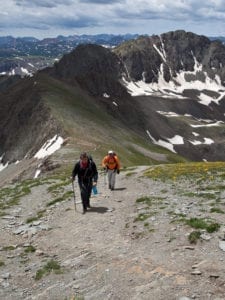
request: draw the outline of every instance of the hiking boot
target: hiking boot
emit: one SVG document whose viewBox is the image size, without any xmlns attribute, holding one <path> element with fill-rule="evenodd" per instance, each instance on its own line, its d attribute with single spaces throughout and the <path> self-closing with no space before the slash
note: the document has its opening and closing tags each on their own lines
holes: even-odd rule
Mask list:
<svg viewBox="0 0 225 300">
<path fill-rule="evenodd" d="M 111 187 L 111 190 L 114 190 L 114 187 Z"/>
<path fill-rule="evenodd" d="M 87 208 L 91 208 L 90 203 L 89 205 L 88 203 Z"/>
<path fill-rule="evenodd" d="M 111 189 L 111 185 L 109 185 L 109 189 Z"/>
<path fill-rule="evenodd" d="M 85 214 L 87 212 L 87 208 L 83 208 L 83 210 L 82 214 Z"/>
</svg>

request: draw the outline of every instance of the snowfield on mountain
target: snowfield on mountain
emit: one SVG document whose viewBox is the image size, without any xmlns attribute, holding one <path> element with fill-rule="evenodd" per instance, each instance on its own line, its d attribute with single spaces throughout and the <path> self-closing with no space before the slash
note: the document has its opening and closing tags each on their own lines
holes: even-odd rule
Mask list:
<svg viewBox="0 0 225 300">
<path fill-rule="evenodd" d="M 0 207 L 1 219 L 0 276 L 0 299 L 51 300 L 73 299 L 98 300 L 112 299 L 131 300 L 179 300 L 198 299 L 223 300 L 225 293 L 225 275 L 224 271 L 225 251 L 225 224 L 224 220 L 225 204 L 225 186 L 223 182 L 225 174 L 224 163 L 217 163 L 217 170 L 209 163 L 197 163 L 187 164 L 152 166 L 141 166 L 123 169 L 116 179 L 116 187 L 114 191 L 108 190 L 106 176 L 99 169 L 98 194 L 91 197 L 91 207 L 85 215 L 81 215 L 82 209 L 77 182 L 75 182 L 75 193 L 76 207 L 74 203 L 74 196 L 68 172 L 60 175 L 52 175 L 7 185 L 1 189 Z"/>
</svg>

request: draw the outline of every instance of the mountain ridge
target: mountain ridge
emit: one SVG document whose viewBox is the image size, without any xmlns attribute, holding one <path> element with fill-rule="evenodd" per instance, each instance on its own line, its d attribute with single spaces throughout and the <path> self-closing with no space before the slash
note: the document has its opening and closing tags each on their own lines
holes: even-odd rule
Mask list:
<svg viewBox="0 0 225 300">
<path fill-rule="evenodd" d="M 128 41 L 111 50 L 101 46 L 92 44 L 79 45 L 71 53 L 64 55 L 62 59 L 53 66 L 39 71 L 32 77 L 17 79 L 16 85 L 10 78 L 1 78 L 0 85 L 1 98 L 7 108 L 7 103 L 13 103 L 19 110 L 15 113 L 11 112 L 11 120 L 16 117 L 18 129 L 23 122 L 22 116 L 27 116 L 27 120 L 36 128 L 41 125 L 40 134 L 35 128 L 26 140 L 27 144 L 32 141 L 32 151 L 28 151 L 13 135 L 13 125 L 11 130 L 7 129 L 7 119 L 3 108 L 1 112 L 2 119 L 0 126 L 3 130 L 0 137 L 2 162 L 5 163 L 32 157 L 48 139 L 52 139 L 54 135 L 62 135 L 65 140 L 69 140 L 73 144 L 64 145 L 70 154 L 73 147 L 78 152 L 85 147 L 100 158 L 110 147 L 115 149 L 126 163 L 155 163 L 153 152 L 167 153 L 167 161 L 198 160 L 214 161 L 219 160 L 224 160 L 224 110 L 225 104 L 224 99 L 225 91 L 224 86 L 225 47 L 219 42 L 211 41 L 205 37 L 181 31 L 167 33 L 161 36 L 145 37 L 140 37 L 132 41 Z M 31 108 L 39 103 L 45 105 L 36 112 L 36 120 L 27 109 L 23 112 L 21 108 L 26 98 Z M 46 114 L 43 120 L 39 119 L 42 114 Z M 182 58 L 182 63 L 176 58 Z"/>
</svg>

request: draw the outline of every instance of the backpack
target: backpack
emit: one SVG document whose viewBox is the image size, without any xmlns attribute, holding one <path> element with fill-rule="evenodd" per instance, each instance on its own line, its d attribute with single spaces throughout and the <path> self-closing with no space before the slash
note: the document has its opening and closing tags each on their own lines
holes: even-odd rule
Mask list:
<svg viewBox="0 0 225 300">
<path fill-rule="evenodd" d="M 107 161 L 105 162 L 109 163 L 111 161 L 112 162 L 111 158 L 112 160 L 113 158 L 113 162 L 116 163 L 117 163 L 116 158 L 115 160 L 115 156 L 113 153 L 113 156 L 107 155 Z"/>
<path fill-rule="evenodd" d="M 115 157 L 116 156 L 114 152 L 113 156 L 109 156 L 108 154 L 107 160 L 108 161 L 106 161 L 108 165 L 112 164 L 116 164 L 116 167 L 114 168 L 117 168 L 117 165 L 118 163 Z"/>
<path fill-rule="evenodd" d="M 88 154 L 88 158 L 90 162 L 93 162 L 94 161 L 92 157 L 92 155 Z"/>
</svg>

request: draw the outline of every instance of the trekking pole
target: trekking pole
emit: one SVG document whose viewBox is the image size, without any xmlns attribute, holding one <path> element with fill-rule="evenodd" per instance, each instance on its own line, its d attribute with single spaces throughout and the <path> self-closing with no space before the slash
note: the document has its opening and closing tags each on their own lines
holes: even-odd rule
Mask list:
<svg viewBox="0 0 225 300">
<path fill-rule="evenodd" d="M 74 182 L 72 178 L 72 184 L 73 190 L 74 200 L 75 212 L 76 210 L 76 202 L 75 193 Z"/>
<path fill-rule="evenodd" d="M 107 170 L 104 170 L 104 184 L 106 187 L 106 182 Z"/>
</svg>

